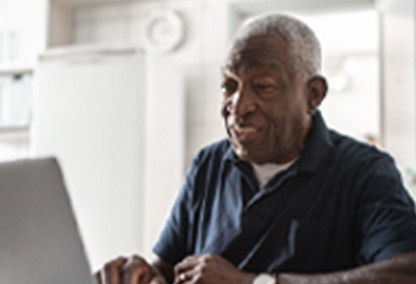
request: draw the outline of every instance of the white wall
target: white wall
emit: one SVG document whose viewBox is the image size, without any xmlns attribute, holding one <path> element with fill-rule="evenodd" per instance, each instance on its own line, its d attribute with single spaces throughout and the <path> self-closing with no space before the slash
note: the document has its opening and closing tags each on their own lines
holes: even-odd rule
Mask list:
<svg viewBox="0 0 416 284">
<path fill-rule="evenodd" d="M 383 140 L 386 149 L 392 152 L 397 161 L 402 168 L 411 168 L 415 169 L 416 163 L 416 95 L 415 80 L 416 46 L 415 42 L 416 32 L 416 23 L 415 19 L 416 7 L 414 0 L 405 0 L 399 1 L 384 0 L 379 2 L 379 6 L 383 12 L 381 21 L 382 33 L 382 41 L 383 47 L 381 51 L 383 60 L 381 73 L 382 77 L 383 102 L 382 106 L 383 118 Z"/>
<path fill-rule="evenodd" d="M 36 61 L 38 53 L 46 47 L 46 39 L 48 0 L 39 0 L 35 1 L 27 0 L 0 0 L 0 68 L 16 66 L 27 68 L 32 68 Z"/>
<path fill-rule="evenodd" d="M 0 0 L 0 85 L 2 128 L 0 131 L 0 160 L 4 161 L 17 159 L 26 158 L 30 155 L 29 150 L 30 144 L 29 125 L 25 125 L 22 120 L 23 116 L 31 116 L 30 109 L 32 90 L 32 76 L 33 70 L 36 64 L 38 54 L 47 47 L 48 0 Z M 15 119 L 16 112 L 21 113 L 19 124 L 11 122 L 11 118 Z M 20 79 L 15 79 L 13 75 L 24 76 Z"/>
</svg>

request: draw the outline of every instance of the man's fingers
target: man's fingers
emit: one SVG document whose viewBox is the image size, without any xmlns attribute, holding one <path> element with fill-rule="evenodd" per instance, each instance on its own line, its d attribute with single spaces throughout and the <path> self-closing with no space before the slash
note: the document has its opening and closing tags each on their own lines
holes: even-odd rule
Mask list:
<svg viewBox="0 0 416 284">
<path fill-rule="evenodd" d="M 94 276 L 96 280 L 97 284 L 103 284 L 102 278 L 101 275 L 101 271 L 97 271 L 94 275 Z"/>
<path fill-rule="evenodd" d="M 175 266 L 175 279 L 174 283 L 179 284 L 194 283 L 194 281 L 201 277 L 201 268 L 207 261 L 211 256 L 209 255 L 199 255 L 197 256 L 190 256 L 186 258 L 181 262 Z"/>
<path fill-rule="evenodd" d="M 177 275 L 176 276 L 174 280 L 174 284 L 182 284 L 186 283 L 191 282 L 194 276 L 193 276 L 195 272 L 194 270 L 190 270 L 181 273 Z"/>
<path fill-rule="evenodd" d="M 109 262 L 98 272 L 94 275 L 98 284 L 150 284 L 148 283 L 157 284 L 167 284 L 163 276 L 157 274 L 156 270 L 143 258 L 137 255 L 132 255 L 134 256 L 127 258 L 121 257 L 115 260 Z"/>
<path fill-rule="evenodd" d="M 175 276 L 177 276 L 189 270 L 192 270 L 197 264 L 198 266 L 200 256 L 191 256 L 187 257 L 182 261 L 175 266 L 174 268 Z"/>
<path fill-rule="evenodd" d="M 120 257 L 104 265 L 104 267 L 101 271 L 99 278 L 102 284 L 121 284 L 121 281 L 120 276 L 122 267 L 128 259 L 124 258 L 124 257 Z"/>
<path fill-rule="evenodd" d="M 123 270 L 122 274 L 123 284 L 129 284 L 148 283 L 152 277 L 152 273 L 151 268 L 147 262 L 143 259 L 135 255 L 130 258 L 124 265 L 122 269 Z"/>
<path fill-rule="evenodd" d="M 151 280 L 149 284 L 167 284 L 166 280 L 161 276 L 154 276 Z"/>
</svg>

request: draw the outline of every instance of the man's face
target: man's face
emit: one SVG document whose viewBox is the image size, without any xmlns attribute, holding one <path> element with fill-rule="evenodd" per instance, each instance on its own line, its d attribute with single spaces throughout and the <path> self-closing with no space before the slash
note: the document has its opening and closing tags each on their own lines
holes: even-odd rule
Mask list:
<svg viewBox="0 0 416 284">
<path fill-rule="evenodd" d="M 288 46 L 282 39 L 257 38 L 235 45 L 230 54 L 223 69 L 223 79 L 222 90 L 223 96 L 222 111 L 228 136 L 234 150 L 240 159 L 258 164 L 269 163 L 285 163 L 297 157 L 302 149 L 305 138 L 311 123 L 311 117 L 308 113 L 308 104 L 306 88 L 306 83 L 303 76 L 295 73 L 292 67 L 294 61 L 290 58 Z"/>
</svg>

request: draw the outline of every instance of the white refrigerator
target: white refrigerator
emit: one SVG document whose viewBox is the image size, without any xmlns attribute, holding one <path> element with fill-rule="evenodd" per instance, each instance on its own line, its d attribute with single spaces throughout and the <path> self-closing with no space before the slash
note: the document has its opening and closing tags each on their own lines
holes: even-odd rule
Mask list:
<svg viewBox="0 0 416 284">
<path fill-rule="evenodd" d="M 56 156 L 61 164 L 77 218 L 91 266 L 95 270 L 108 260 L 122 254 L 136 253 L 141 250 L 142 189 L 143 177 L 143 104 L 145 89 L 145 56 L 142 51 L 128 47 L 82 47 L 51 50 L 43 54 L 35 71 L 34 83 L 35 87 L 31 136 L 32 154 L 36 156 Z"/>
</svg>

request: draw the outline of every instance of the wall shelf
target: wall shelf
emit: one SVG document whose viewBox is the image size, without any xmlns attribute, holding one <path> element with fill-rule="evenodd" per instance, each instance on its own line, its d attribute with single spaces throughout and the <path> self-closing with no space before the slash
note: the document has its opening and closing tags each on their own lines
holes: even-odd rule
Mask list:
<svg viewBox="0 0 416 284">
<path fill-rule="evenodd" d="M 9 65 L 11 66 L 4 65 L 0 65 L 0 76 L 14 75 L 23 74 L 33 74 L 34 66 L 21 66 Z"/>
<path fill-rule="evenodd" d="M 114 4 L 127 3 L 134 2 L 137 0 L 52 0 L 51 2 L 59 4 L 68 5 L 72 5 L 76 6 L 83 5 L 81 6 L 88 5 L 95 5 L 110 4 Z"/>
</svg>

